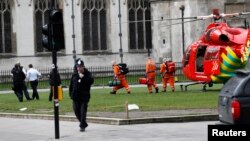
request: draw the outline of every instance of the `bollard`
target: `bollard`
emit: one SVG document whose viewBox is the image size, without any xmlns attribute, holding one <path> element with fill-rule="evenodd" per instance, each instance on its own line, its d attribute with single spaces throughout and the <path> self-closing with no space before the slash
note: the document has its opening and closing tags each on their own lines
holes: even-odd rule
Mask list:
<svg viewBox="0 0 250 141">
<path fill-rule="evenodd" d="M 126 119 L 129 119 L 129 114 L 128 105 L 128 101 L 126 101 L 125 104 L 126 117 Z"/>
</svg>

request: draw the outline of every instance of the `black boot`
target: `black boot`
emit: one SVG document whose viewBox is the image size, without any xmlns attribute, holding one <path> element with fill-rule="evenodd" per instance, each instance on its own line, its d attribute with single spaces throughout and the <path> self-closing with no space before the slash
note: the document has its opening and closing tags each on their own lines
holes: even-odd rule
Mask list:
<svg viewBox="0 0 250 141">
<path fill-rule="evenodd" d="M 116 91 L 111 91 L 110 94 L 116 94 Z"/>
<path fill-rule="evenodd" d="M 159 91 L 159 89 L 157 88 L 155 88 L 157 94 Z"/>
</svg>

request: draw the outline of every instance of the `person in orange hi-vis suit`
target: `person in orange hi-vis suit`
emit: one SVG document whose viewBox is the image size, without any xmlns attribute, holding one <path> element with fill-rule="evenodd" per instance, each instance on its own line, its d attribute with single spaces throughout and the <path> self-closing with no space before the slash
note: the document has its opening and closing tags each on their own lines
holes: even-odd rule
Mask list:
<svg viewBox="0 0 250 141">
<path fill-rule="evenodd" d="M 168 71 L 168 67 L 165 65 L 169 62 L 171 62 L 171 59 L 163 58 L 163 62 L 160 67 L 160 71 L 162 78 L 162 82 L 163 88 L 162 92 L 166 92 L 167 86 L 168 81 L 169 83 L 169 84 L 172 90 L 173 93 L 175 90 L 174 82 L 175 82 L 174 76 L 174 72 L 170 72 Z"/>
<path fill-rule="evenodd" d="M 155 89 L 156 93 L 158 93 L 158 89 L 159 90 L 155 80 L 156 72 L 156 67 L 155 63 L 151 57 L 149 57 L 146 63 L 146 76 L 148 81 L 147 85 L 149 93 L 152 93 L 152 85 Z"/>
<path fill-rule="evenodd" d="M 128 94 L 129 94 L 131 93 L 130 88 L 127 82 L 125 75 L 120 72 L 120 69 L 116 62 L 117 61 L 113 61 L 111 62 L 112 64 L 114 75 L 114 80 L 119 80 L 120 82 L 120 84 L 116 86 L 113 87 L 113 91 L 110 92 L 110 94 L 116 94 L 116 91 L 122 88 L 125 88 Z"/>
</svg>

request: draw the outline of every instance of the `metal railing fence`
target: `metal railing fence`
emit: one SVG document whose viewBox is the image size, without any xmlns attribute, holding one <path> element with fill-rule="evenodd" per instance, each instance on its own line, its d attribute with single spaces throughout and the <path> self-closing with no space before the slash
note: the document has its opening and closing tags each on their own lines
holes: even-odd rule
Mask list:
<svg viewBox="0 0 250 141">
<path fill-rule="evenodd" d="M 108 81 L 113 80 L 114 75 L 113 74 L 113 70 L 111 66 L 96 66 L 94 67 L 87 67 L 87 68 L 93 75 L 95 79 L 94 86 L 108 86 Z M 139 84 L 139 81 L 138 81 L 140 77 L 145 77 L 145 65 L 128 65 L 129 71 L 129 72 L 126 76 L 126 78 L 129 84 Z M 12 79 L 11 70 L 0 70 L 0 90 L 7 90 L 11 89 L 12 85 Z M 49 88 L 49 78 L 48 76 L 51 70 L 50 68 L 37 68 L 39 72 L 41 72 L 42 76 L 39 80 L 39 83 L 38 88 Z M 64 87 L 68 87 L 69 85 L 71 76 L 73 72 L 73 68 L 58 68 L 62 81 L 63 88 Z M 176 81 L 179 81 L 184 82 L 189 81 L 183 74 L 181 68 L 181 63 L 176 63 L 176 71 L 175 75 Z M 161 76 L 159 72 L 160 68 L 160 64 L 157 64 L 157 74 L 156 79 L 157 83 L 161 83 Z M 29 88 L 29 85 L 27 81 L 27 85 Z"/>
</svg>

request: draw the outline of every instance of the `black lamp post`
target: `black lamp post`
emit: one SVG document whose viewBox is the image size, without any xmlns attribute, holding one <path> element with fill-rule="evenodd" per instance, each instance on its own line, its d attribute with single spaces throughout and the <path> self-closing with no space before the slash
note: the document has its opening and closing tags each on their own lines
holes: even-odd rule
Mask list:
<svg viewBox="0 0 250 141">
<path fill-rule="evenodd" d="M 184 5 L 180 5 L 182 6 L 179 8 L 181 11 L 182 16 L 181 14 L 182 18 L 182 49 L 184 55 L 185 46 L 185 42 L 184 35 L 185 37 L 184 30 L 184 14 L 185 6 Z"/>
<path fill-rule="evenodd" d="M 72 52 L 73 54 L 74 64 L 76 60 L 76 56 L 75 43 L 75 28 L 74 21 L 75 17 L 74 12 L 74 0 L 72 0 L 72 17 L 71 15 L 72 21 L 72 30 L 73 34 L 72 32 L 73 46 L 73 51 Z"/>
<path fill-rule="evenodd" d="M 123 63 L 123 55 L 122 42 L 122 37 L 121 24 L 121 11 L 120 0 L 118 0 L 119 12 L 118 16 L 119 20 L 119 31 L 120 43 L 120 47 L 119 52 L 121 60 L 121 63 Z"/>
</svg>

